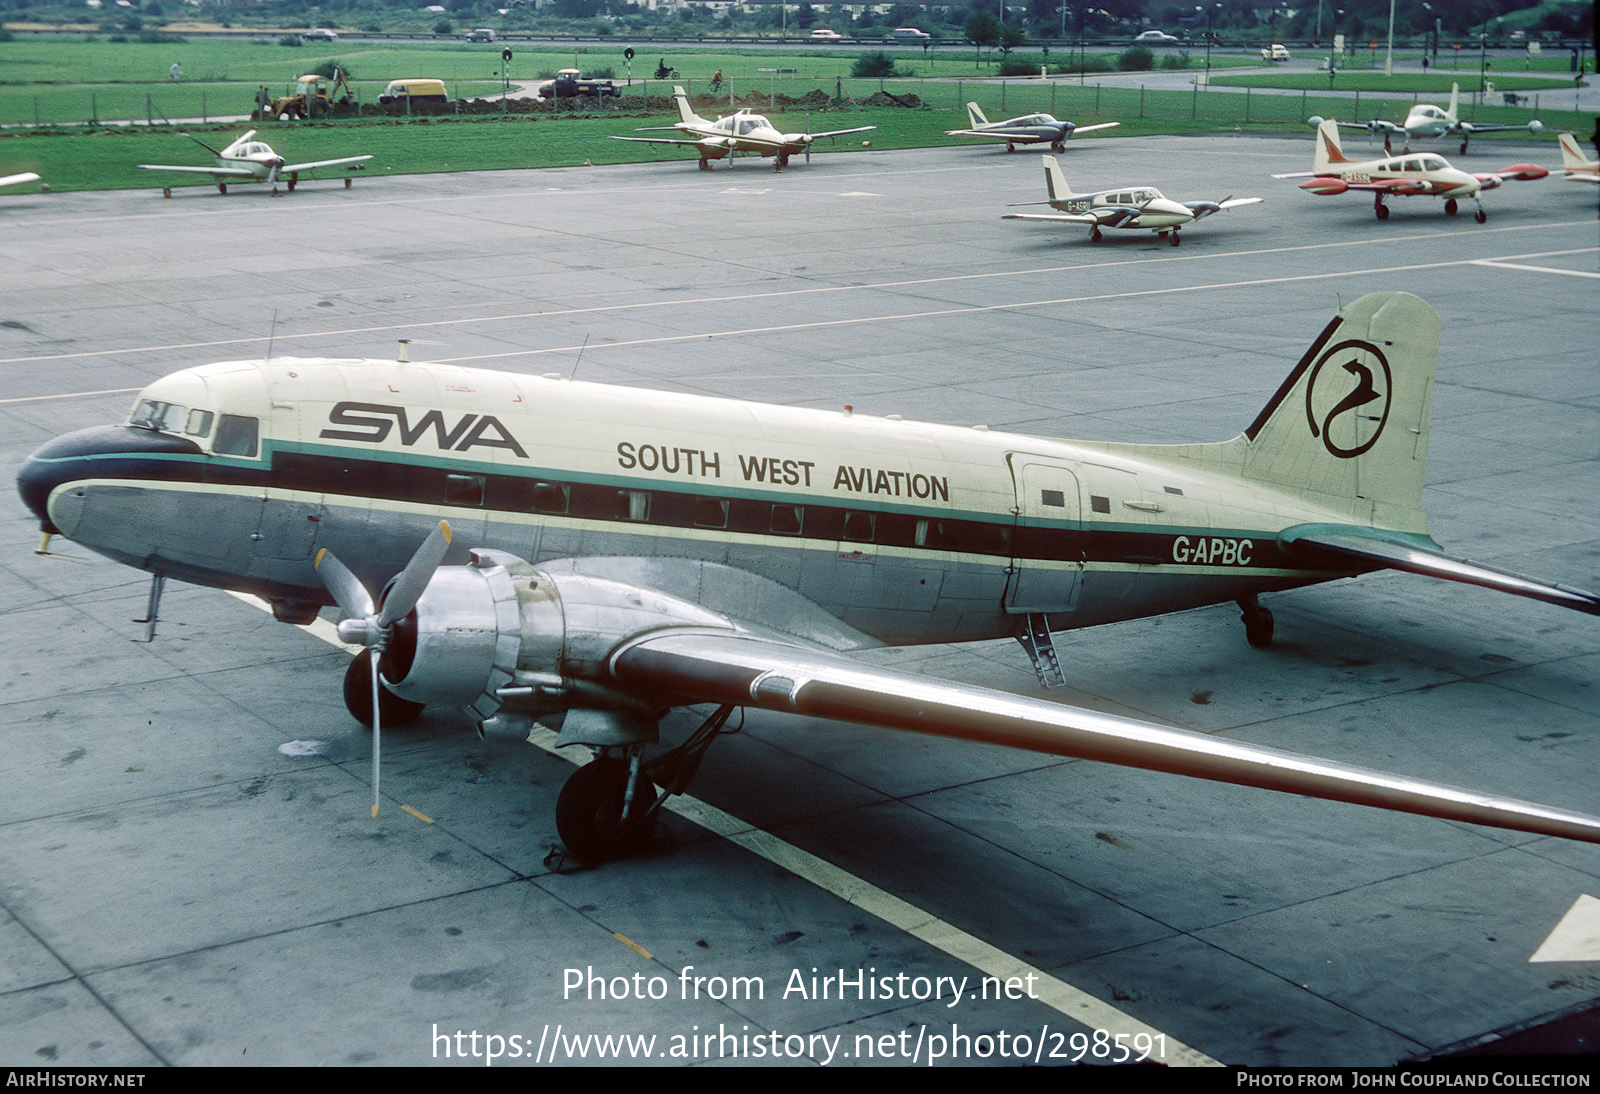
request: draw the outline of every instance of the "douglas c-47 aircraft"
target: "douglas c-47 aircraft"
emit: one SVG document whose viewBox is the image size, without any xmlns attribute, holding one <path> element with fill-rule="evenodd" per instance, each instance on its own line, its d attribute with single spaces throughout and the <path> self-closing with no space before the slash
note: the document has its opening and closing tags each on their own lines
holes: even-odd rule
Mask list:
<svg viewBox="0 0 1600 1094">
<path fill-rule="evenodd" d="M 191 134 L 185 134 L 216 156 L 216 165 L 211 167 L 140 164 L 140 169 L 171 172 L 208 175 L 214 178 L 221 193 L 225 194 L 230 180 L 245 182 L 268 182 L 274 195 L 278 194 L 277 182 L 280 177 L 286 177 L 288 190 L 295 190 L 300 173 L 322 168 L 360 163 L 373 159 L 372 154 L 294 164 L 290 164 L 267 143 L 253 140 L 256 130 L 250 130 L 219 151 Z M 349 189 L 351 180 L 347 175 L 344 186 Z M 164 188 L 164 196 L 171 197 L 170 188 Z"/>
<path fill-rule="evenodd" d="M 775 158 L 774 170 L 783 170 L 791 156 L 803 152 L 809 162 L 811 146 L 814 140 L 874 130 L 875 125 L 818 133 L 781 133 L 766 117 L 743 110 L 713 121 L 695 115 L 683 87 L 675 86 L 674 90 L 681 121 L 673 126 L 643 128 L 637 132 L 671 130 L 688 134 L 695 139 L 649 138 L 613 136 L 617 140 L 675 145 L 695 148 L 698 152 L 700 169 L 711 170 L 711 160 L 727 157 L 732 167 L 732 154 L 742 152 Z"/>
<path fill-rule="evenodd" d="M 1332 196 L 1351 190 L 1372 191 L 1377 219 L 1386 220 L 1390 211 L 1384 203 L 1385 196 L 1410 196 L 1427 195 L 1445 198 L 1445 214 L 1454 216 L 1458 209 L 1458 199 L 1470 198 L 1479 205 L 1474 218 L 1481 224 L 1488 218 L 1479 198 L 1480 191 L 1497 188 L 1506 180 L 1537 180 L 1548 176 L 1548 169 L 1534 164 L 1514 164 L 1494 173 L 1469 174 L 1450 165 L 1442 156 L 1434 153 L 1408 154 L 1361 162 L 1348 159 L 1342 152 L 1336 123 L 1332 119 L 1321 121 L 1316 138 L 1313 171 L 1277 174 L 1273 178 L 1307 178 L 1300 188 L 1319 195 Z"/>
<path fill-rule="evenodd" d="M 424 703 L 460 707 L 483 728 L 526 735 L 535 719 L 565 712 L 559 743 L 592 747 L 598 759 L 574 772 L 558 800 L 557 827 L 570 852 L 592 862 L 625 854 L 645 836 L 665 796 L 682 791 L 735 708 L 749 706 L 985 742 L 1599 843 L 1600 818 L 860 663 L 849 652 L 871 646 L 1018 637 L 1043 680 L 1060 680 L 1050 632 L 1229 601 L 1240 604 L 1251 645 L 1268 644 L 1273 622 L 1257 595 L 1389 567 L 1477 584 L 1600 615 L 1596 594 L 1526 579 L 1445 554 L 1428 536 L 1421 501 L 1440 320 L 1424 302 L 1400 292 L 1358 299 L 1329 323 L 1252 424 L 1232 441 L 1174 446 L 1077 442 L 428 364 L 362 360 L 237 361 L 181 370 L 147 386 L 126 422 L 61 436 L 34 451 L 19 474 L 18 490 L 45 530 L 152 574 L 152 601 L 164 576 L 262 595 L 283 621 L 307 623 L 332 600 L 347 612 L 339 635 L 370 649 L 346 673 L 346 703 L 363 720 L 391 719 Z M 716 710 L 685 743 L 653 759 L 644 755 L 669 707 L 715 704 Z"/>
<path fill-rule="evenodd" d="M 1014 152 L 1017 144 L 1049 143 L 1054 151 L 1064 151 L 1066 141 L 1076 132 L 1083 133 L 1117 127 L 1120 123 L 1115 121 L 1079 127 L 1071 122 L 1061 121 L 1048 114 L 1034 114 L 990 123 L 976 102 L 968 102 L 966 106 L 972 125 L 969 129 L 948 131 L 947 136 L 970 136 L 1006 142 L 1007 152 Z"/>
<path fill-rule="evenodd" d="M 1261 198 L 1227 198 L 1220 202 L 1198 201 L 1182 203 L 1166 198 L 1152 187 L 1124 187 L 1088 194 L 1073 194 L 1053 156 L 1042 156 L 1050 199 L 1046 202 L 1024 203 L 1029 205 L 1048 204 L 1059 212 L 1031 214 L 1006 214 L 1002 218 L 1088 225 L 1092 242 L 1101 242 L 1103 228 L 1148 230 L 1167 238 L 1173 247 L 1180 245 L 1179 228 L 1217 212 L 1261 202 Z"/>
</svg>

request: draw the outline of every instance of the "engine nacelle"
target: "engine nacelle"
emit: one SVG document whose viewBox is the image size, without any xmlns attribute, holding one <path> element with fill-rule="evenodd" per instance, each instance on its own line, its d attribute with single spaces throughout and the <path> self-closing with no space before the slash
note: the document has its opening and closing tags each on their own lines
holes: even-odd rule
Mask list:
<svg viewBox="0 0 1600 1094">
<path fill-rule="evenodd" d="M 1541 179 L 1548 176 L 1549 170 L 1540 165 L 1528 163 L 1521 163 L 1508 166 L 1495 173 L 1503 178 L 1522 181 L 1529 181 Z"/>
<path fill-rule="evenodd" d="M 1300 188 L 1319 195 L 1334 195 L 1341 194 L 1347 191 L 1349 187 L 1342 179 L 1334 177 L 1315 177 L 1299 184 Z"/>
<path fill-rule="evenodd" d="M 646 588 L 582 574 L 550 574 L 507 552 L 477 548 L 469 565 L 439 567 L 411 614 L 395 626 L 383 663 L 388 690 L 412 702 L 460 706 L 479 723 L 490 719 L 509 701 L 520 711 L 550 712 L 574 706 L 641 709 L 646 705 L 611 687 L 607 666 L 609 655 L 623 641 L 649 630 L 681 627 L 734 629 L 726 618 L 689 602 Z"/>
</svg>

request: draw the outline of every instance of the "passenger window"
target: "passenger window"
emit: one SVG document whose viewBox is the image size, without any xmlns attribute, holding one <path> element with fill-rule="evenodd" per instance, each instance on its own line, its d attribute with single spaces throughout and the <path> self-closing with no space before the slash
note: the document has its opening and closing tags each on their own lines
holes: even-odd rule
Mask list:
<svg viewBox="0 0 1600 1094">
<path fill-rule="evenodd" d="M 771 531 L 776 534 L 793 535 L 802 534 L 804 507 L 784 504 L 776 504 L 772 506 L 771 521 Z"/>
<path fill-rule="evenodd" d="M 570 486 L 537 481 L 534 485 L 533 510 L 540 513 L 563 515 L 569 511 L 570 499 Z"/>
<path fill-rule="evenodd" d="M 454 506 L 482 507 L 484 501 L 485 479 L 479 475 L 446 474 L 445 503 Z"/>
<path fill-rule="evenodd" d="M 875 514 L 853 511 L 846 512 L 842 538 L 849 541 L 862 542 L 872 542 L 875 534 Z"/>
<path fill-rule="evenodd" d="M 703 498 L 695 498 L 694 520 L 695 526 L 710 528 L 726 528 L 728 520 L 729 504 L 725 499 Z"/>
<path fill-rule="evenodd" d="M 185 433 L 191 436 L 204 437 L 210 433 L 214 417 L 213 412 L 198 410 L 190 410 L 185 427 Z"/>
<path fill-rule="evenodd" d="M 1059 490 L 1051 490 L 1045 489 L 1041 491 L 1041 504 L 1044 506 L 1064 508 L 1065 504 L 1064 492 Z"/>
<path fill-rule="evenodd" d="M 638 522 L 643 522 L 649 519 L 650 495 L 647 491 L 618 490 L 617 495 L 617 505 L 615 516 L 619 519 Z"/>
<path fill-rule="evenodd" d="M 224 414 L 220 417 L 212 450 L 217 454 L 250 457 L 257 455 L 259 425 L 257 418 Z"/>
</svg>

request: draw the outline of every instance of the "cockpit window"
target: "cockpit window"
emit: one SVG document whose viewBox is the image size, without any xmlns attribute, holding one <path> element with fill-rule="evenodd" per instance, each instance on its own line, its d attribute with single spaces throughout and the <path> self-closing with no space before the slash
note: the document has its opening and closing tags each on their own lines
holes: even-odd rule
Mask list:
<svg viewBox="0 0 1600 1094">
<path fill-rule="evenodd" d="M 257 455 L 259 423 L 255 417 L 221 414 L 212 450 L 215 454 L 253 457 Z"/>
<path fill-rule="evenodd" d="M 196 409 L 188 413 L 184 431 L 188 435 L 202 438 L 209 435 L 214 419 L 213 412 Z"/>
<path fill-rule="evenodd" d="M 156 430 L 179 432 L 183 427 L 188 408 L 181 405 L 143 398 L 137 405 L 129 421 L 130 425 Z"/>
</svg>

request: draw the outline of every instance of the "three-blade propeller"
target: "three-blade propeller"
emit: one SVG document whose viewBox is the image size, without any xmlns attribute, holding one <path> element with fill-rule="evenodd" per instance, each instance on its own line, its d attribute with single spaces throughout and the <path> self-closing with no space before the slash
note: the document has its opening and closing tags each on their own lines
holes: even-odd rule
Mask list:
<svg viewBox="0 0 1600 1094">
<path fill-rule="evenodd" d="M 380 697 L 381 686 L 379 662 L 395 626 L 415 608 L 450 546 L 451 530 L 448 522 L 441 520 L 400 573 L 390 584 L 379 609 L 364 584 L 327 549 L 318 550 L 313 567 L 336 602 L 349 618 L 339 623 L 338 634 L 343 641 L 364 646 L 369 650 L 372 694 L 372 776 L 373 798 L 371 814 L 375 820 L 379 809 L 379 773 L 381 730 Z"/>
</svg>

